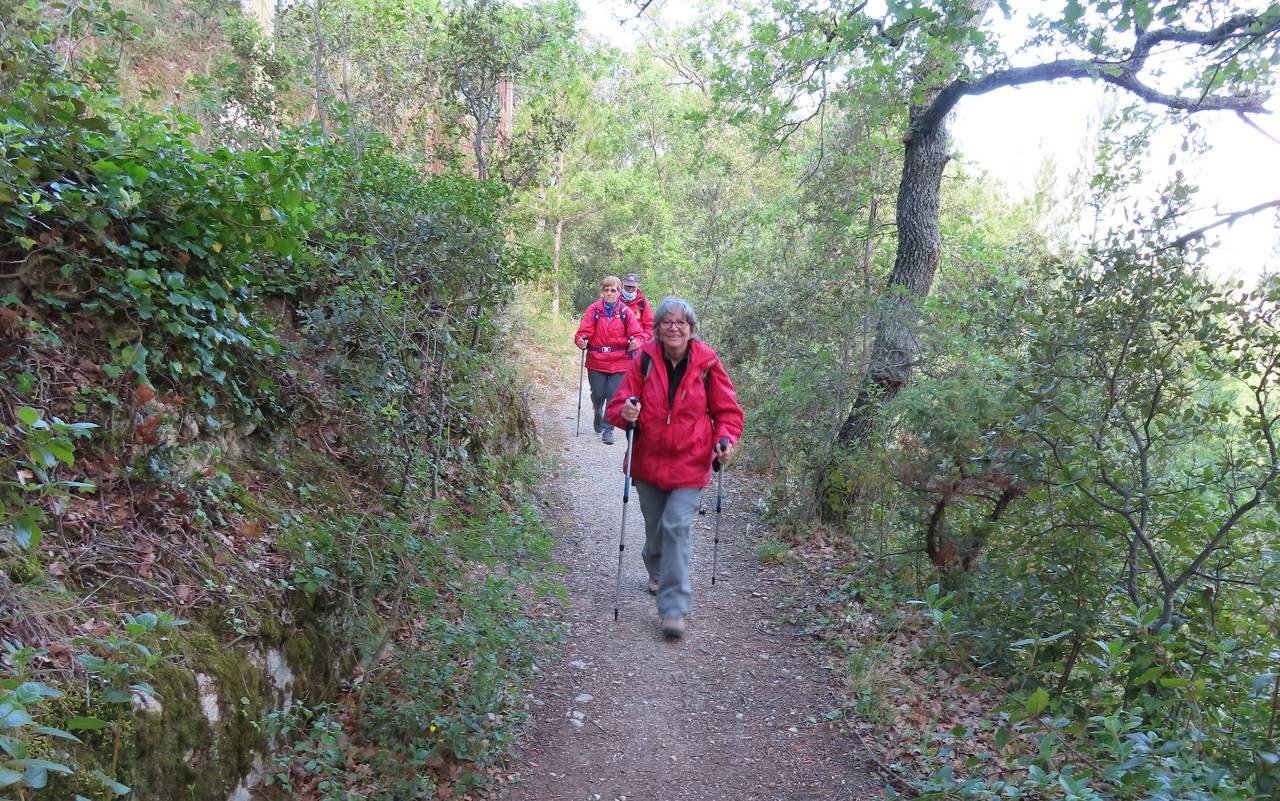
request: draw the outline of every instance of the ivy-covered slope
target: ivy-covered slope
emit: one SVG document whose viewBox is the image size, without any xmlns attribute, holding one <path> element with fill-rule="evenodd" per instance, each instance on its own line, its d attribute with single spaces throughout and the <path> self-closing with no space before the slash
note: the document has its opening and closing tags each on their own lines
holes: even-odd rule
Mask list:
<svg viewBox="0 0 1280 801">
<path fill-rule="evenodd" d="M 18 798 L 224 799 L 254 796 L 422 798 L 475 782 L 501 752 L 517 713 L 516 694 L 546 633 L 528 622 L 526 608 L 542 597 L 547 541 L 525 497 L 535 477 L 528 458 L 533 435 L 507 354 L 503 303 L 533 262 L 506 235 L 507 190 L 498 183 L 424 173 L 366 132 L 321 137 L 283 129 L 272 147 L 236 150 L 203 146 L 194 122 L 133 109 L 116 97 L 109 58 L 66 58 L 65 42 L 127 36 L 127 21 L 109 13 L 66 16 L 56 31 L 34 3 L 0 2 L 0 428 L 0 796 Z"/>
</svg>

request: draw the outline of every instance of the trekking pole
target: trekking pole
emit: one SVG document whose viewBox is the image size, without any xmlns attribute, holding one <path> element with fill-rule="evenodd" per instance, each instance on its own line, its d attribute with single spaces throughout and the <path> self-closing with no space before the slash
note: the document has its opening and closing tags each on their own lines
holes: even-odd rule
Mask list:
<svg viewBox="0 0 1280 801">
<path fill-rule="evenodd" d="M 624 458 L 624 484 L 622 517 L 618 561 L 617 578 L 615 592 L 614 621 L 618 621 L 619 617 L 621 590 L 621 578 L 623 563 L 623 555 L 625 548 L 625 529 L 630 490 L 631 456 L 634 433 L 636 427 L 634 423 L 628 423 L 627 430 L 627 446 Z M 628 397 L 628 402 L 633 403 L 639 402 L 636 396 Z"/>
<path fill-rule="evenodd" d="M 585 366 L 585 361 L 586 349 L 582 349 L 581 354 L 579 380 L 579 386 L 577 410 L 577 420 L 575 426 L 575 438 L 580 434 L 580 422 L 582 402 L 582 383 Z"/>
<path fill-rule="evenodd" d="M 716 580 L 716 570 L 718 558 L 718 549 L 723 500 L 723 485 L 724 469 L 718 458 L 713 463 L 713 471 L 718 472 L 717 485 L 716 516 L 713 544 L 713 570 L 711 582 L 714 587 Z M 719 442 L 722 449 L 728 446 L 728 438 L 721 438 Z"/>
</svg>

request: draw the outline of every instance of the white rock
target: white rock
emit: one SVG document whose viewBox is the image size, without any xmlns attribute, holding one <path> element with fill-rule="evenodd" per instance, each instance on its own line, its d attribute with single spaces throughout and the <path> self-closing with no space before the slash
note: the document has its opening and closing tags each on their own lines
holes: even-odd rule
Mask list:
<svg viewBox="0 0 1280 801">
<path fill-rule="evenodd" d="M 220 713 L 218 689 L 214 680 L 206 674 L 197 672 L 195 676 L 202 713 L 211 724 L 217 724 L 220 719 Z"/>
<path fill-rule="evenodd" d="M 578 669 L 585 669 L 587 665 L 584 661 L 580 660 L 575 660 L 568 663 L 570 667 Z"/>
<path fill-rule="evenodd" d="M 136 712 L 142 712 L 154 715 L 163 715 L 163 705 L 156 697 L 143 692 L 131 690 L 132 709 Z"/>
<path fill-rule="evenodd" d="M 575 697 L 575 703 L 587 703 L 593 700 L 593 696 L 586 693 L 582 693 Z"/>
</svg>

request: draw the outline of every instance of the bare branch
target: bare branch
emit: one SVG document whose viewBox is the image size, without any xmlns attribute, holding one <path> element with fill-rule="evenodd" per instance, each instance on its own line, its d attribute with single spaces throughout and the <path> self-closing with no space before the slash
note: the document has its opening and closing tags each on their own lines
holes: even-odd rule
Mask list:
<svg viewBox="0 0 1280 801">
<path fill-rule="evenodd" d="M 1184 234 L 1155 250 L 1154 253 L 1160 253 L 1168 250 L 1181 248 L 1198 239 L 1202 238 L 1213 229 L 1225 225 L 1230 225 L 1238 220 L 1271 208 L 1280 208 L 1280 199 L 1274 199 L 1243 210 L 1227 214 L 1214 222 Z"/>
<path fill-rule="evenodd" d="M 1262 135 L 1276 144 L 1280 144 L 1280 139 L 1274 136 L 1262 128 L 1243 112 L 1236 112 L 1241 121 L 1254 129 Z"/>
<path fill-rule="evenodd" d="M 1244 13 L 1230 18 L 1215 28 L 1207 30 L 1191 30 L 1183 28 L 1166 28 L 1144 32 L 1138 38 L 1133 51 L 1133 57 L 1144 60 L 1154 46 L 1169 42 L 1200 45 L 1208 49 L 1212 49 L 1232 39 L 1240 37 L 1259 37 L 1277 31 L 1277 19 L 1268 20 L 1256 30 L 1246 30 L 1251 26 L 1264 22 L 1263 15 Z"/>
<path fill-rule="evenodd" d="M 1083 79 L 1100 80 L 1132 93 L 1150 103 L 1188 112 L 1215 110 L 1258 113 L 1268 113 L 1263 104 L 1268 98 L 1267 94 L 1183 96 L 1165 93 L 1143 82 L 1139 75 L 1153 47 L 1162 43 L 1196 44 L 1209 50 L 1237 37 L 1263 37 L 1280 31 L 1280 18 L 1246 14 L 1234 17 L 1216 28 L 1198 31 L 1181 28 L 1168 28 L 1142 33 L 1127 56 L 1117 61 L 1066 59 L 1024 67 L 1016 67 L 998 71 L 971 81 L 960 79 L 945 85 L 929 106 L 914 122 L 907 139 L 918 137 L 937 126 L 962 97 L 987 93 L 1002 88 L 1063 79 Z"/>
</svg>

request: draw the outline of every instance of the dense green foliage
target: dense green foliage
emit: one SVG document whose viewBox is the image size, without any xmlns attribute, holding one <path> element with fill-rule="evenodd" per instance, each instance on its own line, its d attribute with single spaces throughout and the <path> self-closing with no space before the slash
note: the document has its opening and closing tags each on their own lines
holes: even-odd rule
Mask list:
<svg viewBox="0 0 1280 801">
<path fill-rule="evenodd" d="M 329 132 L 289 124 L 287 69 L 274 72 L 280 91 L 240 96 L 254 111 L 254 125 L 203 127 L 176 111 L 152 112 L 124 98 L 116 58 L 140 47 L 133 24 L 106 4 L 63 9 L 6 0 L 0 7 L 3 111 L 0 127 L 0 251 L 3 255 L 0 379 L 5 388 L 0 519 L 6 642 L 2 786 L 90 796 L 176 797 L 188 767 L 142 762 L 149 674 L 160 667 L 210 671 L 209 634 L 283 649 L 299 671 L 338 676 L 327 686 L 313 682 L 287 710 L 249 686 L 221 688 L 242 737 L 217 771 L 184 786 L 193 798 L 227 797 L 226 770 L 285 731 L 296 744 L 280 756 L 275 779 L 307 794 L 317 789 L 315 753 L 341 767 L 318 797 L 428 798 L 441 787 L 474 785 L 510 743 L 522 686 L 546 631 L 518 614 L 547 556 L 548 540 L 518 493 L 535 481 L 519 455 L 532 439 L 503 344 L 511 329 L 502 309 L 513 284 L 542 267 L 541 256 L 509 237 L 510 188 L 448 170 L 433 173 L 358 116 L 329 113 Z M 98 594 L 128 607 L 183 604 L 198 630 L 170 635 L 163 653 L 148 647 L 135 621 L 172 622 L 163 615 L 121 616 L 124 632 L 74 638 L 75 627 L 100 624 L 43 612 L 101 591 L 99 553 L 129 553 L 128 572 L 141 593 Z M 267 54 L 229 8 L 225 20 L 246 72 L 225 71 L 226 80 L 255 74 Z M 197 717 L 183 728 L 203 726 L 186 680 L 167 673 L 161 701 Z M 93 44 L 69 59 L 64 48 L 88 34 Z M 206 83 L 201 105 L 220 88 Z"/>
</svg>

